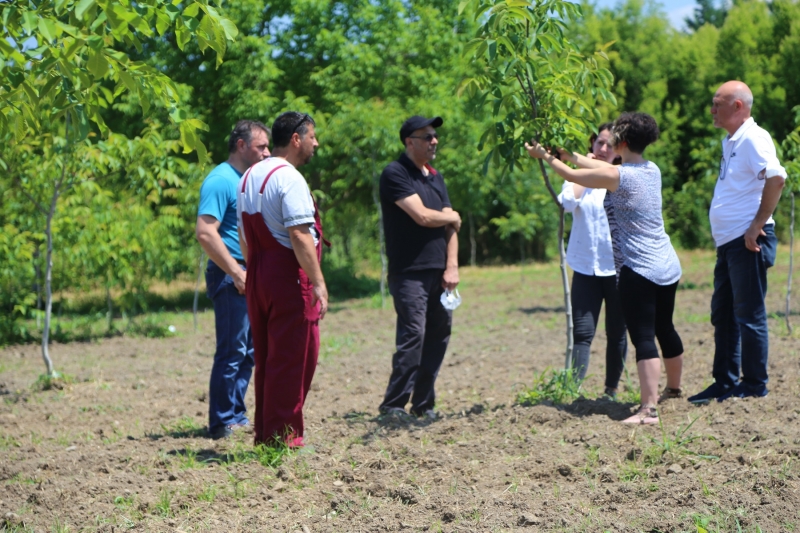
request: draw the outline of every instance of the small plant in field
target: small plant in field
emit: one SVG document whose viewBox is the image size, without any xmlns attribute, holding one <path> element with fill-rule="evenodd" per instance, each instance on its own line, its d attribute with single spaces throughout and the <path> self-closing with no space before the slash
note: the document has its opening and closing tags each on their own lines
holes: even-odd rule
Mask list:
<svg viewBox="0 0 800 533">
<path fill-rule="evenodd" d="M 37 391 L 58 390 L 62 390 L 65 386 L 75 382 L 74 377 L 69 375 L 56 372 L 52 375 L 44 374 L 40 374 L 36 381 L 30 386 L 33 390 Z"/>
<path fill-rule="evenodd" d="M 205 433 L 205 428 L 199 424 L 190 416 L 184 416 L 168 425 L 161 424 L 161 428 L 164 433 L 175 438 L 185 438 L 202 437 Z"/>
<path fill-rule="evenodd" d="M 217 487 L 213 484 L 208 485 L 210 486 L 205 487 L 201 493 L 197 497 L 198 500 L 207 502 L 211 503 L 215 500 L 217 493 Z"/>
<path fill-rule="evenodd" d="M 189 446 L 186 446 L 182 454 L 179 453 L 180 457 L 181 457 L 180 466 L 181 469 L 188 469 L 201 468 L 206 465 L 202 462 L 197 460 L 198 452 Z"/>
<path fill-rule="evenodd" d="M 5 451 L 12 447 L 16 447 L 18 448 L 22 445 L 12 436 L 8 435 L 0 435 L 0 450 Z"/>
<path fill-rule="evenodd" d="M 628 482 L 647 479 L 648 475 L 635 461 L 627 461 L 621 466 L 619 478 L 622 482 Z"/>
<path fill-rule="evenodd" d="M 624 371 L 624 380 L 615 400 L 622 403 L 641 404 L 641 398 L 640 389 L 636 386 L 633 383 L 626 367 Z"/>
<path fill-rule="evenodd" d="M 61 522 L 57 516 L 51 530 L 54 533 L 67 533 L 70 529 L 68 525 Z"/>
<path fill-rule="evenodd" d="M 134 500 L 133 496 L 118 496 L 114 499 L 114 503 L 117 508 L 123 510 L 130 508 L 133 504 Z"/>
<path fill-rule="evenodd" d="M 678 427 L 673 434 L 668 435 L 663 423 L 663 418 L 659 416 L 659 425 L 661 434 L 660 438 L 649 437 L 654 446 L 645 453 L 645 462 L 650 461 L 652 465 L 662 462 L 672 462 L 685 455 L 692 455 L 701 459 L 718 459 L 718 456 L 700 454 L 689 449 L 689 444 L 705 437 L 698 435 L 690 435 L 689 430 L 699 417 L 694 418 L 687 423 Z M 715 438 L 710 436 L 705 438 L 716 440 Z"/>
<path fill-rule="evenodd" d="M 584 474 L 590 474 L 596 469 L 599 464 L 600 457 L 599 452 L 599 446 L 589 446 L 587 453 L 587 461 L 582 470 Z"/>
<path fill-rule="evenodd" d="M 284 458 L 292 452 L 284 442 L 277 442 L 275 445 L 271 446 L 263 444 L 256 445 L 253 450 L 257 461 L 263 466 L 268 467 L 275 467 L 279 466 Z"/>
<path fill-rule="evenodd" d="M 539 404 L 548 401 L 554 404 L 564 404 L 576 399 L 582 394 L 581 389 L 582 381 L 576 378 L 576 373 L 574 369 L 551 370 L 547 369 L 541 373 L 535 376 L 531 387 L 517 393 L 516 400 L 520 405 L 530 406 Z"/>
<path fill-rule="evenodd" d="M 155 507 L 156 513 L 161 516 L 166 518 L 171 516 L 171 504 L 173 497 L 173 492 L 165 489 L 160 492 L 158 501 Z"/>
</svg>

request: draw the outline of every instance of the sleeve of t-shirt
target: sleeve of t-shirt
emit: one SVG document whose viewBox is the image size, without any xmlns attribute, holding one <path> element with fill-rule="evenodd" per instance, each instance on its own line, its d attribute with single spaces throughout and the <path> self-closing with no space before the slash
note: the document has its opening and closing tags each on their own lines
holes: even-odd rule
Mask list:
<svg viewBox="0 0 800 533">
<path fill-rule="evenodd" d="M 294 176 L 287 183 L 282 192 L 282 205 L 283 223 L 284 227 L 289 227 L 304 224 L 314 224 L 314 206 L 308 186 L 304 180 L 298 176 Z"/>
<path fill-rule="evenodd" d="M 788 174 L 777 158 L 776 149 L 770 137 L 759 137 L 747 139 L 745 147 L 747 150 L 747 158 L 751 171 L 754 176 L 759 176 L 763 171 L 765 179 L 781 175 L 785 180 Z"/>
<path fill-rule="evenodd" d="M 446 185 L 443 178 L 439 172 L 438 176 L 440 185 L 442 203 L 442 207 L 452 208 L 452 207 Z"/>
<path fill-rule="evenodd" d="M 571 182 L 565 181 L 562 187 L 562 192 L 558 196 L 559 201 L 561 202 L 563 207 L 566 212 L 573 212 L 579 204 L 580 200 L 575 198 L 573 185 Z"/>
<path fill-rule="evenodd" d="M 198 216 L 205 215 L 211 216 L 221 222 L 223 218 L 231 199 L 232 191 L 229 183 L 224 179 L 214 175 L 209 175 L 201 186 L 198 212 Z"/>
<path fill-rule="evenodd" d="M 391 164 L 384 169 L 380 180 L 382 196 L 388 201 L 393 203 L 417 193 L 413 186 L 407 172 L 398 164 Z"/>
</svg>

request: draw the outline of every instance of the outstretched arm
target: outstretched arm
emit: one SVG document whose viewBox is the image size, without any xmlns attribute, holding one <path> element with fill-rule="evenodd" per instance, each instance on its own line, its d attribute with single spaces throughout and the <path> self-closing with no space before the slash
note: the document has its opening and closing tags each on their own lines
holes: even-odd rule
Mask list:
<svg viewBox="0 0 800 533">
<path fill-rule="evenodd" d="M 525 147 L 531 157 L 535 158 L 542 159 L 550 165 L 553 170 L 566 180 L 589 188 L 606 189 L 612 192 L 616 191 L 619 185 L 619 172 L 618 168 L 611 165 L 607 166 L 603 165 L 602 168 L 582 169 L 572 169 L 564 163 L 557 159 L 536 141 L 531 141 L 532 144 L 525 143 Z"/>
<path fill-rule="evenodd" d="M 613 165 L 602 160 L 585 156 L 575 152 L 569 153 L 562 149 L 558 149 L 561 161 L 567 161 L 579 167 L 579 168 L 590 169 L 605 168 Z"/>
</svg>

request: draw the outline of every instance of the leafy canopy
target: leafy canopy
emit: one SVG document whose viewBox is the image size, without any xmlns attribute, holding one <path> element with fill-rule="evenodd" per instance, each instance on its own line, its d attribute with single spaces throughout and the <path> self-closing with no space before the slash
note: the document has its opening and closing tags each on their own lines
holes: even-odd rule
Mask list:
<svg viewBox="0 0 800 533">
<path fill-rule="evenodd" d="M 109 107 L 125 90 L 136 95 L 144 113 L 148 114 L 153 101 L 168 109 L 171 120 L 179 125 L 184 152 L 196 150 L 201 161 L 206 159 L 206 151 L 196 132 L 208 128 L 201 121 L 189 117 L 188 109 L 181 103 L 177 87 L 166 75 L 143 61 L 135 61 L 119 49 L 135 48 L 141 53 L 143 40 L 154 36 L 175 42 L 181 50 L 194 38 L 202 51 L 213 50 L 220 65 L 228 43 L 236 37 L 238 31 L 235 25 L 204 0 L 196 1 L 145 0 L 133 2 L 129 0 L 29 0 L 5 4 L 0 9 L 4 37 L 0 44 L 0 138 L 11 132 L 18 143 L 30 133 L 42 131 L 41 118 L 59 119 L 69 115 L 78 138 L 83 139 L 90 133 L 92 121 L 105 136 L 109 133 L 100 111 Z"/>
</svg>

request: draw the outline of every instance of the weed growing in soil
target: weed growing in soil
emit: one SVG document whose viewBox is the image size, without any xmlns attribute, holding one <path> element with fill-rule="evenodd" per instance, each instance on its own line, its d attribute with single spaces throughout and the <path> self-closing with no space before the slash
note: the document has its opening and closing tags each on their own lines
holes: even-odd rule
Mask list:
<svg viewBox="0 0 800 533">
<path fill-rule="evenodd" d="M 516 402 L 525 406 L 537 405 L 547 401 L 557 404 L 563 404 L 574 400 L 581 396 L 581 389 L 582 381 L 577 379 L 575 369 L 563 369 L 555 371 L 547 369 L 541 373 L 534 376 L 533 385 L 518 393 L 516 397 Z"/>
<path fill-rule="evenodd" d="M 70 529 L 68 525 L 61 522 L 57 516 L 51 529 L 52 533 L 67 533 Z"/>
<path fill-rule="evenodd" d="M 173 497 L 174 493 L 167 489 L 163 489 L 160 494 L 158 501 L 155 507 L 156 513 L 161 516 L 166 518 L 171 516 L 171 504 Z"/>
<path fill-rule="evenodd" d="M 37 391 L 62 390 L 65 386 L 75 382 L 75 378 L 72 376 L 55 372 L 53 376 L 50 376 L 46 374 L 40 374 L 36 381 L 31 386 L 32 390 Z"/>
<path fill-rule="evenodd" d="M 205 428 L 197 423 L 192 417 L 186 416 L 182 416 L 179 420 L 175 421 L 169 425 L 161 424 L 162 431 L 166 434 L 174 438 L 199 438 L 205 436 Z"/>
<path fill-rule="evenodd" d="M 693 451 L 688 448 L 689 444 L 704 437 L 697 435 L 689 435 L 689 430 L 699 417 L 696 417 L 684 425 L 679 426 L 672 435 L 668 435 L 663 423 L 663 418 L 659 416 L 659 422 L 661 438 L 649 437 L 654 446 L 645 451 L 645 465 L 652 466 L 660 462 L 675 462 L 680 456 L 687 455 L 692 455 L 701 459 L 718 459 L 718 456 L 708 455 L 704 455 Z M 710 439 L 717 440 L 713 437 L 706 437 Z"/>
<path fill-rule="evenodd" d="M 130 508 L 133 504 L 134 499 L 133 496 L 123 497 L 125 496 L 117 496 L 114 500 L 114 504 L 118 509 L 123 510 Z"/>
<path fill-rule="evenodd" d="M 217 487 L 213 484 L 208 485 L 210 486 L 205 487 L 201 493 L 197 495 L 197 500 L 211 503 L 215 500 L 217 493 Z"/>
</svg>

